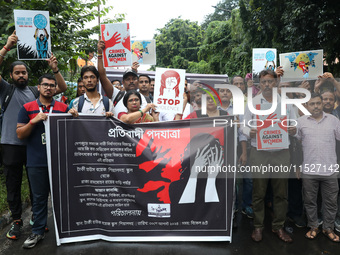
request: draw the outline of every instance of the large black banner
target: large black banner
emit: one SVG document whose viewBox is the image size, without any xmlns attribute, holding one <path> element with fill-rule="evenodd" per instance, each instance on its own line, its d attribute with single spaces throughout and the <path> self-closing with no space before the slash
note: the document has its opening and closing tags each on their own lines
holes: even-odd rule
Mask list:
<svg viewBox="0 0 340 255">
<path fill-rule="evenodd" d="M 234 175 L 230 170 L 235 164 L 235 128 L 224 124 L 221 117 L 179 121 L 127 125 L 115 119 L 110 119 L 100 116 L 82 116 L 75 118 L 65 114 L 61 115 L 50 115 L 46 126 L 47 144 L 52 198 L 56 228 L 57 244 L 79 241 L 101 239 L 111 241 L 231 241 L 232 208 L 233 204 Z M 229 116 L 222 119 L 230 120 Z"/>
</svg>

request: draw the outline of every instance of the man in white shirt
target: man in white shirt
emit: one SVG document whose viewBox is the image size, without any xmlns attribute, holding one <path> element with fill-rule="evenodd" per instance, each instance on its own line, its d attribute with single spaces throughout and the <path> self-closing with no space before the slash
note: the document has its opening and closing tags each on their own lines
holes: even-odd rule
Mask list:
<svg viewBox="0 0 340 255">
<path fill-rule="evenodd" d="M 262 233 L 264 226 L 264 218 L 265 214 L 264 203 L 265 196 L 269 179 L 271 179 L 274 201 L 274 214 L 272 222 L 272 232 L 278 236 L 283 241 L 288 243 L 293 242 L 291 238 L 285 231 L 283 227 L 286 218 L 287 204 L 287 195 L 288 179 L 289 173 L 281 172 L 274 176 L 275 173 L 264 172 L 266 173 L 253 173 L 253 200 L 254 222 L 254 229 L 251 236 L 254 241 L 258 242 L 262 240 Z M 244 134 L 251 138 L 250 166 L 288 166 L 290 161 L 289 149 L 277 150 L 257 150 L 256 143 L 257 128 L 243 127 Z M 274 71 L 268 70 L 263 70 L 259 75 L 260 80 L 261 94 L 253 98 L 253 105 L 272 104 L 273 100 L 273 88 L 276 87 L 277 81 L 277 75 Z M 250 112 L 248 105 L 245 112 L 244 119 L 246 124 L 257 118 L 256 115 Z M 287 107 L 287 119 L 297 119 L 289 104 Z M 293 134 L 295 128 L 288 128 L 288 132 Z M 280 101 L 280 96 L 277 94 L 278 104 Z"/>
<path fill-rule="evenodd" d="M 75 115 L 79 112 L 87 114 L 100 114 L 105 115 L 108 117 L 113 115 L 114 110 L 112 101 L 105 96 L 102 96 L 97 90 L 99 76 L 99 72 L 97 70 L 94 66 L 84 66 L 81 70 L 81 75 L 85 88 L 85 94 L 75 99 L 73 103 L 72 109 L 68 112 Z"/>
<path fill-rule="evenodd" d="M 139 86 L 138 83 L 138 76 L 137 74 L 138 62 L 133 63 L 132 69 L 127 69 L 124 74 L 122 82 L 124 87 L 125 91 L 121 91 L 114 87 L 112 85 L 110 81 L 107 77 L 102 58 L 102 53 L 105 48 L 105 43 L 103 40 L 99 40 L 98 45 L 98 69 L 100 76 L 100 81 L 103 88 L 108 98 L 111 98 L 115 108 L 114 115 L 116 118 L 120 112 L 128 112 L 127 108 L 124 105 L 122 100 L 126 92 L 130 90 L 137 90 Z M 147 104 L 145 97 L 141 95 L 142 100 L 141 105 L 141 109 L 145 108 Z"/>
</svg>

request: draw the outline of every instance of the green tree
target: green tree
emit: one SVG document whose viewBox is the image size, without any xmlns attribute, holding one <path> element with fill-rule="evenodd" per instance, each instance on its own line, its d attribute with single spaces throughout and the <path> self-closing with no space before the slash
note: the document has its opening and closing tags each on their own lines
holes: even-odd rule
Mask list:
<svg viewBox="0 0 340 255">
<path fill-rule="evenodd" d="M 231 14 L 231 18 L 226 21 L 211 21 L 205 31 L 203 43 L 199 51 L 199 59 L 207 62 L 209 73 L 228 74 L 229 76 L 240 75 L 244 76 L 246 73 L 251 71 L 251 49 L 248 45 L 243 28 L 242 21 L 239 14 L 239 9 L 234 9 Z"/>
<path fill-rule="evenodd" d="M 196 22 L 192 22 L 188 20 L 184 20 L 180 18 L 175 19 L 171 19 L 163 28 L 157 30 L 157 34 L 153 37 L 156 41 L 157 53 L 157 66 L 166 67 L 177 68 L 181 68 L 185 69 L 189 67 L 189 62 L 197 62 L 198 60 L 197 54 L 198 48 L 201 44 L 202 38 L 202 30 L 200 26 Z"/>
<path fill-rule="evenodd" d="M 261 47 L 273 47 L 278 49 L 278 53 L 307 50 L 324 49 L 324 56 L 328 64 L 328 69 L 335 75 L 340 75 L 340 64 L 334 63 L 340 56 L 340 41 L 336 38 L 340 32 L 340 21 L 339 17 L 340 9 L 340 5 L 330 0 L 321 1 L 315 0 L 301 1 L 303 0 L 292 0 L 282 1 L 274 0 L 270 2 L 258 0 L 240 0 L 240 11 L 242 22 L 244 26 L 250 46 L 254 48 Z"/>
<path fill-rule="evenodd" d="M 205 32 L 203 43 L 198 53 L 199 59 L 208 62 L 209 69 L 209 73 L 214 73 L 221 74 L 225 73 L 225 66 L 227 62 L 230 57 L 231 45 L 231 27 L 230 22 L 226 21 L 211 21 L 209 25 Z"/>
<path fill-rule="evenodd" d="M 205 30 L 208 28 L 210 22 L 215 21 L 225 21 L 231 18 L 231 16 L 232 10 L 238 7 L 239 0 L 222 0 L 214 6 L 213 6 L 215 9 L 213 13 L 206 15 L 204 20 L 201 25 L 202 29 Z"/>
</svg>

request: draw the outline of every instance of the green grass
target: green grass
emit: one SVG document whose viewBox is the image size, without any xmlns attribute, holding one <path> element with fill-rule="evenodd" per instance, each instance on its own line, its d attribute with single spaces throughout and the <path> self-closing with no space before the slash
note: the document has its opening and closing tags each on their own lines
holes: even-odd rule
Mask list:
<svg viewBox="0 0 340 255">
<path fill-rule="evenodd" d="M 7 193 L 6 189 L 5 178 L 2 167 L 0 169 L 0 215 L 1 215 L 8 210 L 9 210 L 7 200 Z M 29 190 L 28 181 L 27 177 L 26 170 L 24 170 L 22 184 L 22 188 L 21 197 L 23 202 L 27 201 L 28 203 L 29 199 Z"/>
</svg>

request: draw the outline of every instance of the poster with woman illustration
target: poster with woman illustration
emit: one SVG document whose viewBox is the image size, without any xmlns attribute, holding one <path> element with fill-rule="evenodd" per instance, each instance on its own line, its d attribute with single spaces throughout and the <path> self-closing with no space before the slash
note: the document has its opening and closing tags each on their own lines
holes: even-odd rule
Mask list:
<svg viewBox="0 0 340 255">
<path fill-rule="evenodd" d="M 156 65 L 156 44 L 155 40 L 134 40 L 130 42 L 132 46 L 131 45 L 132 59 L 134 63 L 136 61 L 141 64 Z"/>
<path fill-rule="evenodd" d="M 130 32 L 129 23 L 120 23 L 118 24 L 101 24 L 101 37 L 105 42 L 105 50 L 103 51 L 104 67 L 131 66 L 132 62 L 131 51 Z"/>
<path fill-rule="evenodd" d="M 256 79 L 261 71 L 267 69 L 275 71 L 276 67 L 276 64 L 277 52 L 275 48 L 253 48 L 252 59 L 252 67 L 253 79 L 255 78 Z"/>
<path fill-rule="evenodd" d="M 17 50 L 18 48 L 18 60 L 41 60 L 50 58 L 51 54 L 50 24 L 48 11 L 14 10 L 14 17 L 16 33 L 18 37 Z"/>
</svg>

